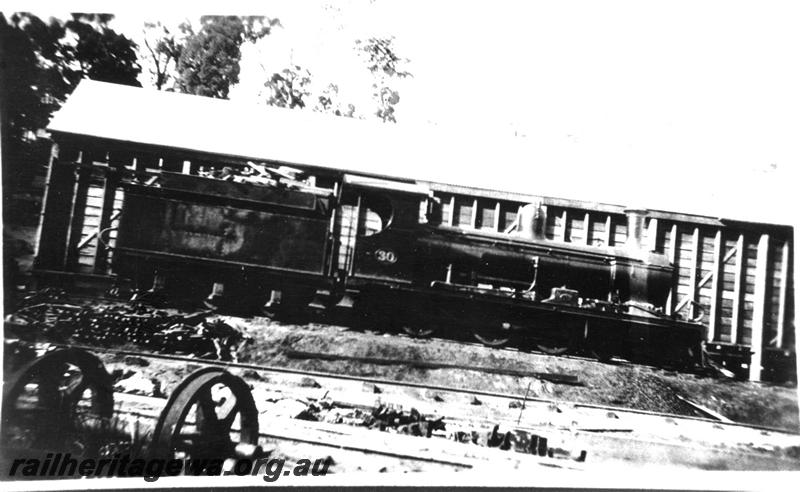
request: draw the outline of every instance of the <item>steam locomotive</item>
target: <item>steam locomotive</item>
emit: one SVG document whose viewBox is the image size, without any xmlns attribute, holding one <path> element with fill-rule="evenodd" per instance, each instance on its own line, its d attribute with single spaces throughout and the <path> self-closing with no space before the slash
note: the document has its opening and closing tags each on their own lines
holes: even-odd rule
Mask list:
<svg viewBox="0 0 800 492">
<path fill-rule="evenodd" d="M 666 314 L 658 307 L 665 304 L 675 271 L 666 257 L 642 249 L 641 238 L 646 211 L 628 210 L 629 241 L 624 247 L 595 247 L 549 241 L 544 238 L 543 206 L 533 203 L 522 207 L 512 228 L 503 233 L 459 229 L 441 223 L 442 207 L 426 187 L 411 180 L 393 180 L 342 173 L 323 180 L 297 170 L 281 170 L 250 163 L 258 172 L 259 184 L 163 171 L 155 182 L 131 180 L 126 185 L 114 252 L 116 274 L 153 287 L 139 295 L 151 295 L 176 290 L 211 293 L 206 302 L 217 307 L 234 298 L 238 305 L 263 306 L 273 313 L 285 315 L 303 309 L 317 294 L 332 306 L 346 296 L 352 299 L 356 312 L 420 338 L 440 330 L 468 334 L 488 346 L 501 346 L 509 342 L 530 345 L 552 354 L 583 350 L 604 361 L 614 356 L 684 367 L 701 365 L 704 328 L 700 323 Z"/>
</svg>

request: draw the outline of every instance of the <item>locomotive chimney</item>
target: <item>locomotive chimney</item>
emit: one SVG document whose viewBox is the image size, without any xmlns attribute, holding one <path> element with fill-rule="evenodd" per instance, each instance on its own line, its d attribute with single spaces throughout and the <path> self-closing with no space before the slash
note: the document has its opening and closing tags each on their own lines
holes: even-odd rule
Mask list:
<svg viewBox="0 0 800 492">
<path fill-rule="evenodd" d="M 545 227 L 546 213 L 541 201 L 537 201 L 526 205 L 521 208 L 519 213 L 517 234 L 522 237 L 529 239 L 545 239 Z"/>
<path fill-rule="evenodd" d="M 631 208 L 624 210 L 627 217 L 627 225 L 628 233 L 626 247 L 632 250 L 641 250 L 643 246 L 643 235 L 645 219 L 648 212 L 646 209 L 636 208 Z"/>
</svg>

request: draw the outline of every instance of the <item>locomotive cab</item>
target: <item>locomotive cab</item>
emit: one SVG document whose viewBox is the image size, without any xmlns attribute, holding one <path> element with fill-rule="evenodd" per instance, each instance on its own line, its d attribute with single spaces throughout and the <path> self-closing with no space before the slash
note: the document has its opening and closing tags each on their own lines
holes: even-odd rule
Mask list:
<svg viewBox="0 0 800 492">
<path fill-rule="evenodd" d="M 414 183 L 386 180 L 345 174 L 343 181 L 342 208 L 340 220 L 340 268 L 346 271 L 351 283 L 397 283 L 410 284 L 417 278 L 416 265 L 417 248 L 416 241 L 419 234 L 420 222 L 426 221 L 427 208 L 423 208 L 430 193 L 428 188 Z"/>
</svg>

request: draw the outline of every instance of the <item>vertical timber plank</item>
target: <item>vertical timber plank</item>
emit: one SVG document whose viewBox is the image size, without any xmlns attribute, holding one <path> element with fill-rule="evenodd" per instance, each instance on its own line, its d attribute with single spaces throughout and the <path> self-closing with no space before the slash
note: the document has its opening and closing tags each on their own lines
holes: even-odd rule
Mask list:
<svg viewBox="0 0 800 492">
<path fill-rule="evenodd" d="M 744 235 L 740 234 L 737 241 L 736 248 L 736 260 L 734 284 L 733 301 L 731 328 L 731 343 L 734 344 L 738 343 L 738 335 L 742 320 L 742 301 L 745 281 L 744 272 L 745 258 Z"/>
<path fill-rule="evenodd" d="M 717 229 L 714 239 L 714 249 L 711 291 L 711 301 L 709 316 L 709 322 L 707 336 L 707 341 L 711 342 L 716 339 L 717 328 L 719 317 L 722 280 L 722 258 L 723 254 L 722 229 Z"/>
<path fill-rule="evenodd" d="M 648 252 L 653 252 L 657 251 L 658 223 L 658 219 L 652 217 L 649 221 L 648 226 L 647 235 L 648 233 L 646 247 Z"/>
<path fill-rule="evenodd" d="M 606 216 L 605 227 L 605 235 L 603 239 L 605 243 L 605 247 L 611 247 L 611 242 L 612 232 L 611 234 L 612 218 L 610 214 Z"/>
<path fill-rule="evenodd" d="M 673 223 L 670 230 L 669 249 L 669 257 L 670 263 L 674 266 L 677 272 L 678 244 L 677 231 L 678 233 L 677 224 Z M 674 310 L 677 293 L 677 282 L 674 278 L 669 292 L 666 305 L 665 310 L 668 315 L 672 315 Z"/>
<path fill-rule="evenodd" d="M 764 348 L 763 344 L 764 324 L 766 309 L 767 273 L 770 235 L 766 234 L 762 234 L 759 239 L 756 266 L 754 299 L 753 318 L 751 341 L 751 349 L 752 355 L 749 368 L 749 379 L 752 381 L 760 381 Z"/>
<path fill-rule="evenodd" d="M 543 204 L 544 203 L 540 200 L 535 202 L 539 208 L 540 212 L 540 231 L 542 239 L 546 239 L 547 222 L 548 212 L 548 206 Z M 521 211 L 522 205 L 519 206 L 518 215 Z"/>
<path fill-rule="evenodd" d="M 789 270 L 789 241 L 784 241 L 782 248 L 782 273 L 779 291 L 779 308 L 776 339 L 775 347 L 782 348 L 785 327 L 785 323 L 787 308 L 787 297 Z"/>
<path fill-rule="evenodd" d="M 500 201 L 496 201 L 495 206 L 495 210 L 493 226 L 493 230 L 496 232 L 503 232 L 501 231 L 500 230 L 500 221 L 501 205 Z"/>
<path fill-rule="evenodd" d="M 473 200 L 471 214 L 471 225 L 472 229 L 477 229 L 478 209 L 478 202 L 477 198 Z"/>
<path fill-rule="evenodd" d="M 455 209 L 455 195 L 451 195 L 450 199 L 449 216 L 447 221 L 447 225 L 452 226 L 454 225 Z"/>
<path fill-rule="evenodd" d="M 697 279 L 698 271 L 698 264 L 700 252 L 700 236 L 699 227 L 695 227 L 692 234 L 690 277 L 690 290 L 689 297 L 692 302 L 689 310 L 690 314 L 690 318 L 694 319 L 696 316 L 696 307 L 694 303 L 697 301 L 698 295 Z"/>
<path fill-rule="evenodd" d="M 134 171 L 137 179 L 141 179 L 145 176 L 146 172 L 146 161 L 143 157 L 139 156 L 134 158 Z"/>
<path fill-rule="evenodd" d="M 586 212 L 584 215 L 583 227 L 584 229 L 584 244 L 591 245 L 591 220 L 590 213 Z"/>
<path fill-rule="evenodd" d="M 99 232 L 103 231 L 111 226 L 111 216 L 113 212 L 115 198 L 121 173 L 127 163 L 131 162 L 132 156 L 126 153 L 118 153 L 111 151 L 109 158 L 109 166 L 105 174 L 103 188 L 103 196 L 100 213 Z M 98 233 L 97 246 L 95 250 L 94 265 L 94 269 L 95 273 L 101 274 L 106 273 L 108 261 L 108 250 L 101 240 L 101 234 Z"/>
<path fill-rule="evenodd" d="M 561 228 L 559 232 L 559 240 L 562 242 L 566 242 L 567 238 L 568 222 L 568 212 L 566 209 L 562 212 L 561 219 Z"/>
<path fill-rule="evenodd" d="M 64 148 L 54 145 L 51 154 L 43 200 L 43 205 L 38 228 L 35 258 L 35 269 L 63 269 L 69 232 L 69 222 L 71 206 L 74 198 L 75 178 L 75 165 L 64 160 L 70 160 Z M 64 155 L 63 161 L 59 155 Z"/>
<path fill-rule="evenodd" d="M 70 212 L 69 226 L 69 234 L 67 242 L 67 248 L 64 261 L 64 264 L 67 271 L 74 271 L 77 267 L 79 255 L 78 246 L 81 239 L 85 216 L 88 193 L 91 177 L 93 161 L 95 154 L 93 150 L 83 150 L 81 158 L 81 164 L 76 170 L 77 175 Z"/>
</svg>

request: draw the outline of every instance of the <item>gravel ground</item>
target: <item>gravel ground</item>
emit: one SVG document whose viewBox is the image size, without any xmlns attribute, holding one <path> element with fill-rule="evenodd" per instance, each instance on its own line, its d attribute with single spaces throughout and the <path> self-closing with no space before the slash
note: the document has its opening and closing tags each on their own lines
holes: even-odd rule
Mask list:
<svg viewBox="0 0 800 492">
<path fill-rule="evenodd" d="M 281 324 L 262 318 L 225 318 L 228 322 L 247 332 L 256 339 L 240 357 L 240 361 L 346 374 L 379 377 L 394 380 L 521 394 L 527 393 L 530 397 L 617 406 L 635 409 L 691 416 L 701 416 L 691 406 L 679 399 L 678 395 L 717 412 L 736 422 L 794 430 L 798 428 L 797 390 L 792 388 L 681 373 L 645 366 L 638 366 L 619 361 L 605 364 L 583 358 L 550 356 L 507 349 L 501 350 L 456 341 L 437 339 L 417 340 L 394 334 L 353 330 L 338 326 L 317 324 L 295 325 Z M 357 361 L 298 359 L 286 355 L 291 350 L 350 356 L 433 361 L 474 367 L 478 366 L 577 375 L 583 385 L 577 386 L 551 383 L 536 378 L 484 373 L 478 370 L 450 369 L 421 369 L 405 365 L 365 364 Z"/>
</svg>

